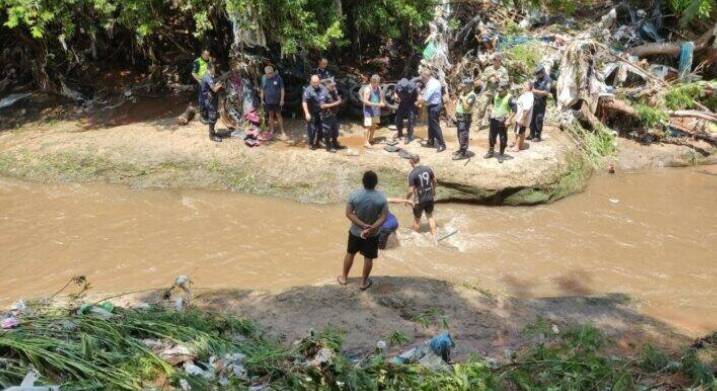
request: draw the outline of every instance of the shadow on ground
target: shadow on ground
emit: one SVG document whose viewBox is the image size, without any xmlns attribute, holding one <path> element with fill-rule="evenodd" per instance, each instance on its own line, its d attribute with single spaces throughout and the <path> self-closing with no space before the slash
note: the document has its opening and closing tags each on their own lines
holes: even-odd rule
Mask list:
<svg viewBox="0 0 717 391">
<path fill-rule="evenodd" d="M 668 325 L 634 311 L 627 296 L 620 294 L 600 296 L 570 295 L 556 297 L 532 299 L 498 297 L 476 287 L 453 285 L 445 281 L 413 277 L 375 277 L 374 287 L 364 293 L 358 289 L 359 281 L 352 279 L 348 286 L 330 285 L 296 287 L 277 294 L 237 289 L 205 291 L 195 296 L 194 304 L 205 309 L 234 313 L 259 322 L 270 335 L 288 343 L 304 336 L 312 329 L 317 330 L 332 328 L 345 331 L 344 349 L 349 355 L 366 353 L 373 349 L 377 341 L 399 331 L 409 337 L 410 343 L 395 348 L 393 353 L 419 343 L 440 331 L 445 321 L 457 344 L 454 356 L 460 360 L 473 352 L 502 361 L 508 351 L 514 351 L 538 337 L 524 333 L 525 327 L 543 318 L 549 326 L 556 325 L 559 330 L 576 323 L 592 323 L 617 342 L 617 346 L 629 352 L 647 342 L 668 348 L 687 343 L 690 339 L 676 333 Z M 152 297 L 144 297 L 144 301 L 151 301 Z"/>
</svg>

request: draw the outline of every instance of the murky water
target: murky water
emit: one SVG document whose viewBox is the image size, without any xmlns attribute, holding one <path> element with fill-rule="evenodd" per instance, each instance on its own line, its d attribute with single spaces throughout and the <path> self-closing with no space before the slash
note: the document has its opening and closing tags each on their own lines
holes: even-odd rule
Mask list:
<svg viewBox="0 0 717 391">
<path fill-rule="evenodd" d="M 534 207 L 487 207 L 464 205 L 438 205 L 436 213 L 442 233 L 459 231 L 435 248 L 424 234 L 413 233 L 405 228 L 399 230 L 400 247 L 383 252 L 374 269 L 376 275 L 416 275 L 470 283 L 495 292 L 524 297 L 625 293 L 635 300 L 640 310 L 694 334 L 717 329 L 717 169 L 695 168 L 595 177 L 586 193 L 549 205 Z M 53 293 L 73 275 L 86 274 L 96 292 L 120 292 L 168 286 L 177 274 L 189 274 L 199 288 L 279 289 L 299 285 L 333 283 L 344 252 L 348 225 L 341 206 L 302 205 L 287 201 L 220 192 L 186 191 L 138 191 L 109 185 L 43 185 L 0 178 L 0 306 L 19 298 Z M 392 207 L 404 227 L 409 227 L 410 211 L 403 206 Z"/>
</svg>

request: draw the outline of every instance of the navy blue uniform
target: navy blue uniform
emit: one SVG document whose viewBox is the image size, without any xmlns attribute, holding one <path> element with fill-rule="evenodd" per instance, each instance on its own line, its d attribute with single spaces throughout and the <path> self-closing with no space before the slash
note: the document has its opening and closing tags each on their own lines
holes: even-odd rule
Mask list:
<svg viewBox="0 0 717 391">
<path fill-rule="evenodd" d="M 322 109 L 320 115 L 322 124 L 323 136 L 325 140 L 326 148 L 329 149 L 338 145 L 338 124 L 337 115 L 338 107 L 332 107 L 334 108 Z M 337 90 L 331 91 L 326 88 L 320 98 L 322 104 L 334 103 L 340 99 L 340 97 Z"/>
<path fill-rule="evenodd" d="M 322 129 L 321 112 L 320 106 L 322 97 L 325 94 L 326 88 L 320 85 L 316 88 L 308 85 L 304 90 L 302 101 L 307 103 L 308 108 L 311 118 L 307 124 L 307 142 L 312 146 L 318 146 L 319 141 L 321 138 Z"/>
<path fill-rule="evenodd" d="M 534 95 L 534 103 L 530 127 L 530 135 L 529 139 L 541 139 L 541 137 L 546 109 L 547 101 L 547 96 L 542 96 Z M 536 79 L 534 82 L 534 89 L 550 92 L 552 81 L 549 76 L 546 74 L 541 77 Z"/>
<path fill-rule="evenodd" d="M 407 121 L 407 136 L 409 140 L 413 138 L 414 125 L 416 117 L 417 109 L 415 105 L 418 97 L 418 89 L 414 80 L 410 81 L 404 78 L 397 83 L 396 92 L 400 100 L 396 113 L 395 124 L 397 128 L 397 133 L 398 137 L 403 137 L 403 126 L 404 120 Z"/>
</svg>

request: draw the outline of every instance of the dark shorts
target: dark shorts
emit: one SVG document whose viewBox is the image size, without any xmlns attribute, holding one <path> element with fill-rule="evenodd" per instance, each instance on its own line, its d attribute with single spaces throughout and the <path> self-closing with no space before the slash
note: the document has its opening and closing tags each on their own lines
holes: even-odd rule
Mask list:
<svg viewBox="0 0 717 391">
<path fill-rule="evenodd" d="M 349 233 L 347 252 L 350 254 L 355 254 L 359 252 L 365 257 L 370 259 L 374 259 L 378 257 L 379 236 L 370 237 L 365 239 L 354 235 L 350 232 Z"/>
<path fill-rule="evenodd" d="M 273 104 L 265 103 L 264 106 L 264 110 L 266 113 L 273 112 L 280 113 L 281 111 L 281 106 L 278 104 Z"/>
<path fill-rule="evenodd" d="M 415 218 L 417 219 L 421 218 L 422 215 L 425 211 L 426 215 L 431 215 L 433 212 L 434 206 L 434 202 L 432 201 L 428 201 L 430 202 L 426 202 L 417 204 L 413 207 L 413 213 Z"/>
</svg>

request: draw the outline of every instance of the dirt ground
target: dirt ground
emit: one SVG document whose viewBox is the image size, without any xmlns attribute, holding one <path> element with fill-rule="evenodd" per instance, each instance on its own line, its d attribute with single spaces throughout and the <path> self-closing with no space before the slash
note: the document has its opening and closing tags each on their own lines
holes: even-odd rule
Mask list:
<svg viewBox="0 0 717 391">
<path fill-rule="evenodd" d="M 358 289 L 359 279 L 350 279 L 348 285 L 329 284 L 297 287 L 278 293 L 236 289 L 214 290 L 198 290 L 191 304 L 206 309 L 232 313 L 257 321 L 270 336 L 288 344 L 307 335 L 313 330 L 333 329 L 345 333 L 344 350 L 350 357 L 372 352 L 379 340 L 389 341 L 391 334 L 399 331 L 408 337 L 407 343 L 390 346 L 390 353 L 395 354 L 422 343 L 443 330 L 445 325 L 457 343 L 453 356 L 458 360 L 466 359 L 471 353 L 502 362 L 523 345 L 536 342 L 542 336 L 529 332 L 527 328 L 542 324 L 553 332 L 578 324 L 594 324 L 617 343 L 617 347 L 627 354 L 638 351 L 647 343 L 670 349 L 685 345 L 690 339 L 675 332 L 664 323 L 637 313 L 632 307 L 629 298 L 621 295 L 591 296 L 580 295 L 529 299 L 499 296 L 468 283 L 457 285 L 449 282 L 419 277 L 376 277 L 373 288 L 363 292 Z M 160 291 L 114 299 L 117 304 L 128 306 L 143 303 L 172 303 L 162 300 Z"/>
<path fill-rule="evenodd" d="M 167 187 L 229 189 L 256 194 L 277 196 L 318 203 L 343 201 L 358 182 L 363 169 L 374 169 L 380 174 L 382 188 L 388 193 L 403 187 L 410 166 L 406 160 L 384 150 L 384 141 L 396 135 L 386 124 L 377 131 L 377 143 L 371 151 L 362 148 L 362 129 L 356 119 L 342 120 L 340 142 L 349 147 L 333 155 L 323 150 L 309 151 L 304 142 L 305 126 L 302 120 L 287 118 L 288 141 L 276 141 L 268 146 L 249 148 L 238 138 L 225 138 L 221 144 L 208 140 L 206 127 L 196 120 L 185 126 L 177 126 L 175 119 L 184 106 L 172 100 L 164 106 L 150 110 L 141 105 L 118 109 L 111 113 L 99 112 L 80 120 L 28 122 L 14 129 L 0 132 L 0 174 L 24 179 L 46 181 L 102 181 L 128 184 L 133 187 Z M 443 130 L 449 149 L 440 154 L 415 142 L 403 148 L 422 157 L 422 162 L 433 167 L 441 184 L 438 199 L 456 199 L 486 203 L 531 204 L 554 200 L 583 189 L 587 175 L 575 175 L 581 168 L 572 139 L 555 128 L 546 129 L 545 142 L 530 144 L 528 149 L 519 153 L 509 153 L 511 158 L 501 165 L 496 159 L 484 160 L 481 155 L 487 150 L 487 130 L 473 127 L 471 149 L 477 155 L 468 160 L 452 161 L 450 153 L 458 148 L 455 127 L 444 124 Z M 425 139 L 426 125 L 418 125 L 416 136 Z M 218 129 L 228 135 L 220 122 Z M 158 102 L 143 102 L 148 106 Z"/>
</svg>

